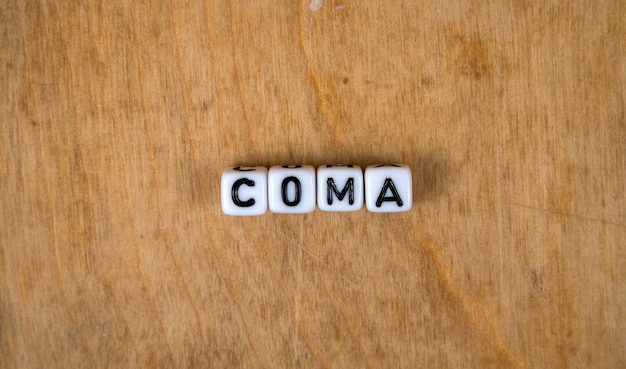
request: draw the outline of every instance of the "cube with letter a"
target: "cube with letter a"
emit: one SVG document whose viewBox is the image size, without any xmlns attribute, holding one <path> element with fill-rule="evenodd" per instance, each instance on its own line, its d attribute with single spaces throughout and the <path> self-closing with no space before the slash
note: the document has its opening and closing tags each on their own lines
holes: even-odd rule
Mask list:
<svg viewBox="0 0 626 369">
<path fill-rule="evenodd" d="M 412 177 L 410 169 L 407 165 L 395 164 L 381 164 L 368 166 L 365 171 L 365 200 L 368 211 L 373 212 L 401 212 L 410 210 L 412 206 Z"/>
</svg>

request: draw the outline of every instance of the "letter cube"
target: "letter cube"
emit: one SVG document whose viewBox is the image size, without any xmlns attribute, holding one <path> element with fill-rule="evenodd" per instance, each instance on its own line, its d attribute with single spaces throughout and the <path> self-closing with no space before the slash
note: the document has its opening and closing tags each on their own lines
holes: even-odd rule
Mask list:
<svg viewBox="0 0 626 369">
<path fill-rule="evenodd" d="M 223 212 L 228 215 L 241 216 L 246 216 L 261 215 L 266 212 L 268 203 L 267 194 L 268 181 L 267 168 L 259 166 L 249 167 L 236 166 L 225 169 L 221 177 L 221 203 Z"/>
<path fill-rule="evenodd" d="M 323 165 L 317 168 L 317 203 L 319 208 L 324 211 L 334 211 L 339 212 L 356 211 L 362 208 L 364 200 L 363 171 L 358 165 Z"/>
<path fill-rule="evenodd" d="M 314 211 L 315 207 L 316 194 L 315 179 L 315 168 L 309 165 L 279 165 L 270 167 L 268 178 L 268 198 L 270 211 L 277 213 L 308 213 Z"/>
<path fill-rule="evenodd" d="M 371 212 L 401 212 L 410 210 L 412 206 L 412 175 L 409 167 L 405 165 L 395 164 L 380 164 L 376 165 L 368 166 L 365 171 L 365 200 L 367 209 Z"/>
</svg>

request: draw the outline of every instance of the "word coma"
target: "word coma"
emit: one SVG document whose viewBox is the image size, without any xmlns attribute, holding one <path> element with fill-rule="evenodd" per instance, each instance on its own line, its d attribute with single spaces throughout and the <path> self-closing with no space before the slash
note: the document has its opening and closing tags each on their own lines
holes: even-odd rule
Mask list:
<svg viewBox="0 0 626 369">
<path fill-rule="evenodd" d="M 314 211 L 316 204 L 322 211 L 346 212 L 360 210 L 364 203 L 370 212 L 401 212 L 410 210 L 412 206 L 412 175 L 408 166 L 399 164 L 383 164 L 368 166 L 364 173 L 358 165 L 336 164 L 319 166 L 317 170 L 311 165 L 281 165 L 273 166 L 269 169 L 259 166 L 246 167 L 238 166 L 226 168 L 221 176 L 221 203 L 223 212 L 228 215 L 249 216 L 265 214 L 268 207 L 272 213 L 308 213 Z"/>
</svg>

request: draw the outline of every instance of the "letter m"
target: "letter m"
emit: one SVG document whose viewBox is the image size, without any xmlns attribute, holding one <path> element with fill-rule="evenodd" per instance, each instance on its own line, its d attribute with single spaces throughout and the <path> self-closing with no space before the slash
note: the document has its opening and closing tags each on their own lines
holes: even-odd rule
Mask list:
<svg viewBox="0 0 626 369">
<path fill-rule="evenodd" d="M 348 203 L 353 206 L 354 202 L 354 178 L 349 178 L 346 183 L 341 192 L 339 192 L 334 182 L 333 178 L 327 178 L 327 201 L 328 205 L 332 205 L 333 201 L 333 194 L 336 195 L 339 201 L 342 201 L 348 192 Z"/>
</svg>

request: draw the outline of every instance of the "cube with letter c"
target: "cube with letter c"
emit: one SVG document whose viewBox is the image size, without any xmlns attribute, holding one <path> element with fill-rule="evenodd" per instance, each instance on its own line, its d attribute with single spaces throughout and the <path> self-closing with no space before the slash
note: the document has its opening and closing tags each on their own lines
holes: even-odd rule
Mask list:
<svg viewBox="0 0 626 369">
<path fill-rule="evenodd" d="M 221 178 L 221 203 L 223 212 L 228 215 L 241 216 L 247 216 L 262 215 L 267 211 L 268 203 L 267 193 L 268 187 L 268 173 L 267 168 L 259 166 L 243 167 L 245 166 L 235 166 L 224 169 Z"/>
</svg>

